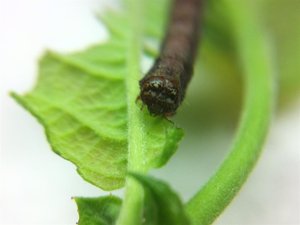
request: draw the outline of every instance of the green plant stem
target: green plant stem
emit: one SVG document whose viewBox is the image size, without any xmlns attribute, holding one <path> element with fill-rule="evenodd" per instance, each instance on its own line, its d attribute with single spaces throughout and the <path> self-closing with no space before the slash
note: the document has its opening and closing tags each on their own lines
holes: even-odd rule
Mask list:
<svg viewBox="0 0 300 225">
<path fill-rule="evenodd" d="M 141 174 L 147 172 L 144 164 L 145 152 L 144 142 L 145 138 L 144 125 L 142 114 L 140 110 L 135 103 L 137 97 L 139 93 L 138 81 L 140 78 L 140 67 L 142 43 L 141 32 L 141 16 L 139 16 L 141 5 L 132 0 L 129 4 L 130 7 L 128 11 L 130 15 L 130 22 L 134 28 L 128 34 L 128 53 L 127 60 L 128 71 L 126 79 L 128 115 L 128 163 L 127 170 Z M 117 223 L 119 225 L 141 225 L 144 194 L 142 186 L 135 180 L 131 177 L 126 177 L 125 196 Z"/>
<path fill-rule="evenodd" d="M 225 5 L 224 9 L 229 16 L 234 32 L 238 55 L 241 61 L 241 65 L 244 72 L 244 101 L 243 110 L 235 139 L 230 154 L 216 173 L 200 191 L 196 193 L 186 205 L 186 210 L 191 220 L 191 225 L 206 225 L 211 224 L 226 207 L 234 197 L 243 185 L 256 162 L 260 154 L 265 136 L 266 136 L 272 114 L 273 97 L 272 72 L 272 65 L 265 37 L 256 19 L 257 17 L 246 1 L 234 0 L 224 0 Z"/>
</svg>

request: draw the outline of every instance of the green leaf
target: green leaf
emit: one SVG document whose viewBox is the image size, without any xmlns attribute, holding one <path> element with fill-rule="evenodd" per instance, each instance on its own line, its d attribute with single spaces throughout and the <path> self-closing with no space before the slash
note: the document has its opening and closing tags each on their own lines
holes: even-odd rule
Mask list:
<svg viewBox="0 0 300 225">
<path fill-rule="evenodd" d="M 141 183 L 145 191 L 145 201 L 144 210 L 143 225 L 188 225 L 189 223 L 185 213 L 183 205 L 176 192 L 171 189 L 168 185 L 163 182 L 159 180 L 149 176 L 145 176 L 134 173 L 129 174 L 134 178 L 140 183 Z"/>
<path fill-rule="evenodd" d="M 122 201 L 118 197 L 112 196 L 106 196 L 108 197 L 88 198 L 80 197 L 76 197 L 74 198 L 76 202 L 78 208 L 79 218 L 78 225 L 114 225 L 117 217 L 119 213 Z"/>
<path fill-rule="evenodd" d="M 54 152 L 75 164 L 80 175 L 89 182 L 105 190 L 112 190 L 124 186 L 126 170 L 145 172 L 151 168 L 163 166 L 175 151 L 178 143 L 183 135 L 182 131 L 164 118 L 150 116 L 146 110 L 142 111 L 136 101 L 139 91 L 138 80 L 142 77 L 140 63 L 143 52 L 143 42 L 149 32 L 145 30 L 143 21 L 150 21 L 141 12 L 149 6 L 153 7 L 158 1 L 145 4 L 138 3 L 134 0 L 127 3 L 126 10 L 118 12 L 108 12 L 109 18 L 105 21 L 111 36 L 107 42 L 89 48 L 81 52 L 64 55 L 48 51 L 40 60 L 38 81 L 33 90 L 24 95 L 12 94 L 15 99 L 35 116 L 44 127 L 49 141 Z"/>
<path fill-rule="evenodd" d="M 267 40 L 255 13 L 252 8 L 247 3 L 237 0 L 225 0 L 219 2 L 222 4 L 224 11 L 228 16 L 230 23 L 228 24 L 232 29 L 232 33 L 235 40 L 237 52 L 239 57 L 244 74 L 244 101 L 242 114 L 236 136 L 230 153 L 218 170 L 202 188 L 202 189 L 195 194 L 186 205 L 186 209 L 192 225 L 206 225 L 211 224 L 230 202 L 238 192 L 246 180 L 254 166 L 261 152 L 263 143 L 267 133 L 271 119 L 274 100 L 274 89 L 273 85 L 274 79 L 274 74 L 270 51 Z"/>
</svg>

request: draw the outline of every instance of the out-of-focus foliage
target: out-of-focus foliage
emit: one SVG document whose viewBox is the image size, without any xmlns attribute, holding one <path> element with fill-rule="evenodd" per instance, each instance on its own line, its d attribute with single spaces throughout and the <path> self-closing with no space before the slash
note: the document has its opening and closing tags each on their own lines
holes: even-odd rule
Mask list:
<svg viewBox="0 0 300 225">
<path fill-rule="evenodd" d="M 288 103 L 295 98 L 299 97 L 300 89 L 300 0 L 265 0 L 263 7 L 262 19 L 264 19 L 266 28 L 270 33 L 274 46 L 274 56 L 276 60 L 279 78 L 279 98 L 281 104 Z"/>
<path fill-rule="evenodd" d="M 131 174 L 143 187 L 145 191 L 145 196 L 143 218 L 144 222 L 141 224 L 146 225 L 190 225 L 182 203 L 177 193 L 173 190 L 164 182 L 149 176 L 143 176 L 139 174 Z"/>
<path fill-rule="evenodd" d="M 188 115 L 193 115 L 198 117 L 202 126 L 215 124 L 236 120 L 239 113 L 242 101 L 243 93 L 242 73 L 239 67 L 239 58 L 236 58 L 234 46 L 230 34 L 230 26 L 226 17 L 223 13 L 224 9 L 222 5 L 219 1 L 208 1 L 208 6 L 205 13 L 204 20 L 204 28 L 200 45 L 198 62 L 194 76 L 189 88 L 186 101 L 187 107 L 183 108 L 179 119 L 185 121 L 194 127 L 194 122 L 188 120 L 193 117 Z M 277 86 L 277 103 L 281 108 L 299 96 L 300 88 L 300 13 L 300 1 L 296 0 L 257 0 L 250 3 L 256 8 L 262 26 L 268 35 L 269 45 L 273 53 L 274 68 L 277 79 L 274 84 Z"/>
</svg>

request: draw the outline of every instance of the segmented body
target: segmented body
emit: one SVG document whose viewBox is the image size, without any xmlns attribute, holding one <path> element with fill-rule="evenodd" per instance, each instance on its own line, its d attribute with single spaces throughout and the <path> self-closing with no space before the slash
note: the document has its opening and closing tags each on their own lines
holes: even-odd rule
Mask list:
<svg viewBox="0 0 300 225">
<path fill-rule="evenodd" d="M 147 107 L 150 113 L 154 115 L 158 115 L 169 116 L 174 115 L 177 109 L 184 97 L 187 86 L 191 78 L 196 54 L 200 31 L 200 23 L 202 3 L 203 0 L 174 0 L 167 32 L 162 45 L 160 54 L 151 69 L 139 83 L 141 92 L 139 97 Z"/>
</svg>

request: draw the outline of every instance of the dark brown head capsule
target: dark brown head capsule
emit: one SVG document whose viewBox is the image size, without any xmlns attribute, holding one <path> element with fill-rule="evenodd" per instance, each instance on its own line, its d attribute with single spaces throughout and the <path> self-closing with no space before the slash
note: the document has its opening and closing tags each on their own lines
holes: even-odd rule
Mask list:
<svg viewBox="0 0 300 225">
<path fill-rule="evenodd" d="M 184 97 L 187 86 L 192 75 L 194 62 L 197 48 L 200 24 L 200 13 L 202 2 L 204 0 L 174 0 L 171 16 L 166 36 L 165 36 L 159 57 L 156 60 L 153 66 L 143 79 L 140 82 L 140 95 L 139 97 L 147 107 L 152 115 L 156 115 L 169 116 L 174 115 L 177 109 Z"/>
<path fill-rule="evenodd" d="M 151 76 L 146 79 L 141 80 L 140 83 L 141 92 L 140 97 L 144 104 L 146 104 L 149 111 L 152 115 L 159 115 L 170 116 L 174 114 L 180 103 L 180 87 L 178 83 L 172 77 L 168 78 L 159 76 Z"/>
</svg>

